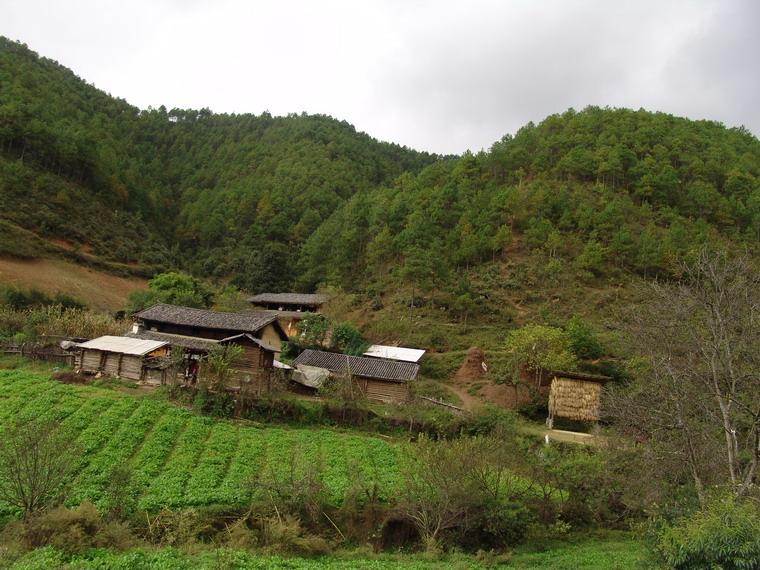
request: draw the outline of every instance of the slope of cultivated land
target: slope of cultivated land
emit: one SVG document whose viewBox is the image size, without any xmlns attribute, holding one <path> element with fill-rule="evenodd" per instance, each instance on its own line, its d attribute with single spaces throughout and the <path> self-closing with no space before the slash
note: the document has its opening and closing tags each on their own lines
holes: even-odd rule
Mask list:
<svg viewBox="0 0 760 570">
<path fill-rule="evenodd" d="M 0 257 L 0 284 L 14 286 L 24 290 L 35 288 L 50 294 L 58 292 L 65 293 L 78 299 L 94 309 L 116 311 L 124 308 L 129 293 L 146 287 L 146 280 L 135 277 L 122 277 L 89 268 L 66 260 L 54 258 L 44 258 L 28 260 Z"/>
<path fill-rule="evenodd" d="M 213 504 L 242 505 L 251 498 L 251 477 L 257 473 L 285 474 L 294 465 L 298 469 L 319 461 L 324 465 L 323 477 L 334 505 L 340 504 L 354 477 L 366 482 L 377 482 L 381 495 L 389 498 L 397 478 L 397 455 L 393 446 L 379 438 L 352 435 L 326 429 L 263 428 L 201 417 L 150 397 L 136 397 L 96 387 L 64 385 L 42 375 L 20 370 L 0 370 L 0 427 L 11 420 L 56 419 L 75 439 L 81 451 L 69 501 L 72 506 L 88 499 L 99 505 L 112 474 L 118 466 L 127 466 L 132 473 L 131 484 L 141 509 L 154 511 L 164 507 L 175 508 Z M 0 504 L 0 511 L 9 511 Z"/>
</svg>

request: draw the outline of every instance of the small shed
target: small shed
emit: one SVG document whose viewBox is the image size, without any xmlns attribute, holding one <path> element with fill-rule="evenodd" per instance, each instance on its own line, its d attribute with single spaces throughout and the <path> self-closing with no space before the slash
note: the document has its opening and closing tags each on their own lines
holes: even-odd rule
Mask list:
<svg viewBox="0 0 760 570">
<path fill-rule="evenodd" d="M 417 363 L 427 351 L 420 349 L 408 348 L 404 347 L 381 345 L 372 345 L 364 352 L 364 356 Z"/>
<path fill-rule="evenodd" d="M 416 378 L 419 371 L 419 364 L 394 360 L 350 355 L 307 349 L 298 356 L 293 362 L 298 370 L 302 365 L 310 367 L 328 370 L 332 375 L 350 374 L 368 399 L 391 403 L 403 403 L 409 400 L 410 394 L 409 383 Z"/>
<path fill-rule="evenodd" d="M 563 418 L 574 421 L 583 422 L 596 422 L 600 420 L 601 398 L 602 387 L 611 378 L 604 376 L 572 372 L 556 371 L 549 373 L 551 380 L 549 394 L 547 426 L 552 428 L 555 418 Z"/>
<path fill-rule="evenodd" d="M 145 365 L 147 360 L 160 357 L 165 357 L 169 355 L 169 347 L 168 342 L 107 335 L 76 345 L 79 351 L 78 366 L 83 372 L 96 373 L 100 372 L 111 376 L 140 381 L 144 381 L 147 369 Z"/>
</svg>

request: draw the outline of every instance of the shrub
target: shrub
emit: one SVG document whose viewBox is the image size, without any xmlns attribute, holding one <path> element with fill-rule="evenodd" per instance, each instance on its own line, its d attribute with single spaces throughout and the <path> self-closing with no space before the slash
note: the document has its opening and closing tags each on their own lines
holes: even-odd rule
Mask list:
<svg viewBox="0 0 760 570">
<path fill-rule="evenodd" d="M 593 359 L 597 358 L 603 354 L 603 349 L 592 328 L 578 316 L 574 316 L 568 322 L 565 328 L 565 332 L 569 341 L 570 349 L 578 358 L 585 359 Z"/>
<path fill-rule="evenodd" d="M 683 518 L 673 525 L 666 525 L 659 534 L 657 545 L 658 552 L 668 566 L 678 570 L 683 569 L 695 570 L 720 568 L 724 570 L 746 570 L 760 567 L 760 512 L 757 507 L 749 503 L 743 503 L 731 498 L 725 498 L 713 502 L 703 509 L 689 517 Z"/>
<path fill-rule="evenodd" d="M 123 549 L 136 545 L 137 540 L 128 528 L 121 523 L 104 521 L 91 503 L 86 502 L 74 509 L 60 507 L 28 519 L 24 526 L 24 542 L 31 548 L 50 546 L 68 553 L 74 553 L 97 547 Z"/>
</svg>

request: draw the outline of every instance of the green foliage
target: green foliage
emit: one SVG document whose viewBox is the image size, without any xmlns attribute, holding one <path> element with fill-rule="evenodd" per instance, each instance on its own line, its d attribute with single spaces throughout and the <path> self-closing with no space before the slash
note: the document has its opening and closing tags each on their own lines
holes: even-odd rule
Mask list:
<svg viewBox="0 0 760 570">
<path fill-rule="evenodd" d="M 139 290 L 130 294 L 127 305 L 127 311 L 131 313 L 136 312 L 157 303 L 165 303 L 189 307 L 202 308 L 210 308 L 214 294 L 210 288 L 190 275 L 174 272 L 167 272 L 155 276 L 149 282 L 147 291 Z"/>
<path fill-rule="evenodd" d="M 323 346 L 330 328 L 330 323 L 327 318 L 320 314 L 310 314 L 298 322 L 297 327 L 299 334 L 299 339 L 304 345 L 318 347 Z"/>
<path fill-rule="evenodd" d="M 81 309 L 85 307 L 83 303 L 70 296 L 60 292 L 55 293 L 52 297 L 42 291 L 33 288 L 27 291 L 22 290 L 12 286 L 2 286 L 0 289 L 0 306 L 5 306 L 17 311 L 27 309 L 43 306 L 57 305 L 65 309 L 74 308 Z"/>
<path fill-rule="evenodd" d="M 83 309 L 71 308 L 67 309 L 60 306 L 42 306 L 25 310 L 16 310 L 0 305 L 0 338 L 5 337 L 19 336 L 18 340 L 25 342 L 33 340 L 39 336 L 65 336 L 91 338 L 109 334 L 123 334 L 124 324 L 109 315 Z"/>
<path fill-rule="evenodd" d="M 22 370 L 0 371 L 0 426 L 7 426 L 10 419 L 60 420 L 62 429 L 82 451 L 74 457 L 76 463 L 68 505 L 75 505 L 89 499 L 99 508 L 109 509 L 113 501 L 112 479 L 123 467 L 129 470 L 129 500 L 135 502 L 136 508 L 155 512 L 165 508 L 181 508 L 216 504 L 234 506 L 245 506 L 251 498 L 249 481 L 268 465 L 284 472 L 292 455 L 297 454 L 306 461 L 325 456 L 324 482 L 332 505 L 339 505 L 347 494 L 354 473 L 369 481 L 377 481 L 379 500 L 386 501 L 392 497 L 398 478 L 397 453 L 394 446 L 378 438 L 341 433 L 327 429 L 258 428 L 195 416 L 190 412 L 152 398 L 135 398 L 116 391 L 84 386 L 65 385 Z M 16 510 L 0 502 L 0 514 L 13 514 Z"/>
<path fill-rule="evenodd" d="M 595 359 L 601 356 L 604 352 L 603 348 L 592 328 L 578 316 L 574 315 L 568 322 L 565 327 L 565 333 L 569 341 L 569 347 L 578 359 Z"/>
<path fill-rule="evenodd" d="M 553 370 L 573 370 L 576 365 L 576 359 L 571 349 L 571 345 L 565 332 L 558 328 L 544 325 L 528 325 L 510 332 L 507 338 L 506 351 L 517 375 L 521 367 L 530 372 L 537 372 Z"/>
<path fill-rule="evenodd" d="M 359 331 L 349 322 L 340 322 L 333 326 L 331 334 L 331 344 L 332 348 L 346 354 L 355 355 L 362 355 L 370 345 L 364 339 Z"/>
<path fill-rule="evenodd" d="M 755 504 L 749 501 L 739 502 L 731 498 L 716 500 L 692 515 L 665 526 L 660 532 L 657 544 L 658 551 L 669 568 L 694 570 L 720 568 L 728 570 L 742 570 L 760 567 L 760 512 Z"/>
</svg>

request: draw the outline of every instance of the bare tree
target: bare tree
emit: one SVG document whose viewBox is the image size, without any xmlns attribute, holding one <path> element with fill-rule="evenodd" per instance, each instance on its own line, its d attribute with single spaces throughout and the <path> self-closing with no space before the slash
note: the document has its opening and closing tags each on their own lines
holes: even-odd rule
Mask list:
<svg viewBox="0 0 760 570">
<path fill-rule="evenodd" d="M 56 422 L 40 422 L 31 420 L 6 427 L 0 440 L 0 499 L 22 511 L 25 517 L 54 504 L 63 499 L 67 481 L 75 465 L 76 451 L 72 438 L 61 432 Z"/>
<path fill-rule="evenodd" d="M 645 367 L 631 385 L 612 394 L 607 404 L 619 427 L 641 438 L 647 445 L 647 451 L 664 466 L 685 466 L 701 499 L 706 484 L 729 484 L 737 496 L 745 495 L 755 486 L 760 451 L 760 277 L 748 255 L 734 257 L 725 252 L 713 252 L 704 248 L 690 264 L 684 264 L 681 280 L 673 283 L 653 283 L 647 289 L 648 303 L 633 317 L 632 338 L 645 359 Z"/>
</svg>

